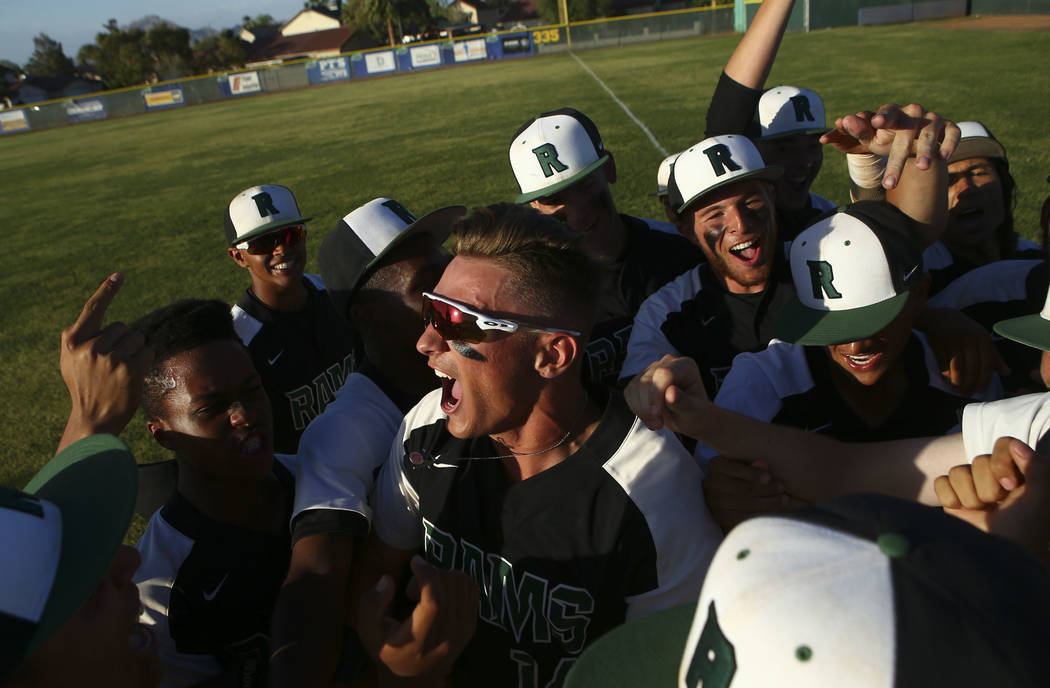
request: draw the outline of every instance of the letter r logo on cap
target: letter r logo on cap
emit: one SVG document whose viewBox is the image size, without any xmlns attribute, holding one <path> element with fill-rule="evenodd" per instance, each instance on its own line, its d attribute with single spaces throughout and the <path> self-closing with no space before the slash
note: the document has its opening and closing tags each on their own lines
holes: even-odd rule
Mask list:
<svg viewBox="0 0 1050 688">
<path fill-rule="evenodd" d="M 722 176 L 728 171 L 737 171 L 742 169 L 740 165 L 732 159 L 731 150 L 724 144 L 718 143 L 702 151 L 708 158 L 714 172 L 716 176 Z"/>
<path fill-rule="evenodd" d="M 268 192 L 262 192 L 251 197 L 255 202 L 261 217 L 265 217 L 271 215 L 276 215 L 281 212 L 276 208 L 270 195 Z"/>
<path fill-rule="evenodd" d="M 811 105 L 809 99 L 804 95 L 800 94 L 789 98 L 793 106 L 797 122 L 810 121 L 816 121 L 811 111 Z"/>
<path fill-rule="evenodd" d="M 807 260 L 807 265 L 810 271 L 811 281 L 814 299 L 823 300 L 825 293 L 829 299 L 843 298 L 841 294 L 833 284 L 834 275 L 832 267 L 830 263 L 826 261 L 817 261 Z"/>
<path fill-rule="evenodd" d="M 563 172 L 569 168 L 558 159 L 558 154 L 554 145 L 550 143 L 545 143 L 531 150 L 536 156 L 544 176 L 548 178 L 552 176 L 557 172 Z"/>
</svg>

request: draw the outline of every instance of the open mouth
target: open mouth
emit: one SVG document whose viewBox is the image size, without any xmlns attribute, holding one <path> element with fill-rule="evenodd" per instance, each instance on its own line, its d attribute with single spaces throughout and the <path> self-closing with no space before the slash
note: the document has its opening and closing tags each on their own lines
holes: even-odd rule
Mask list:
<svg viewBox="0 0 1050 688">
<path fill-rule="evenodd" d="M 240 452 L 243 458 L 253 458 L 266 453 L 267 447 L 266 435 L 260 431 L 255 431 L 247 435 L 240 445 Z"/>
<path fill-rule="evenodd" d="M 273 265 L 271 269 L 275 272 L 286 272 L 290 271 L 295 268 L 298 260 L 292 259 L 287 259 L 279 263 Z"/>
<path fill-rule="evenodd" d="M 869 370 L 875 367 L 881 359 L 883 353 L 868 353 L 857 355 L 842 355 L 851 369 L 860 371 Z"/>
<path fill-rule="evenodd" d="M 729 248 L 729 253 L 738 260 L 749 265 L 753 265 L 758 262 L 761 254 L 761 245 L 760 241 L 756 239 L 741 242 Z"/>
<path fill-rule="evenodd" d="M 441 403 L 441 409 L 447 415 L 454 413 L 460 403 L 462 394 L 461 384 L 454 378 L 440 371 L 435 369 L 434 372 L 441 381 L 442 390 Z"/>
</svg>

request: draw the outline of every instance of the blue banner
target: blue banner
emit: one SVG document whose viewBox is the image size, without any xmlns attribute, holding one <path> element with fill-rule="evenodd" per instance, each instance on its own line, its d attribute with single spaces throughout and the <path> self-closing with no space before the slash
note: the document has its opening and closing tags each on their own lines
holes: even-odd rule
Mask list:
<svg viewBox="0 0 1050 688">
<path fill-rule="evenodd" d="M 97 98 L 78 100 L 68 101 L 65 105 L 68 118 L 71 123 L 75 123 L 105 119 L 107 115 L 103 101 Z"/>
<path fill-rule="evenodd" d="M 349 57 L 343 57 L 329 58 L 316 60 L 308 63 L 307 68 L 308 79 L 311 84 L 318 84 L 351 79 L 351 70 Z"/>
<path fill-rule="evenodd" d="M 185 105 L 184 95 L 181 86 L 177 85 L 167 85 L 163 86 L 155 86 L 142 93 L 147 110 L 163 109 Z"/>
</svg>

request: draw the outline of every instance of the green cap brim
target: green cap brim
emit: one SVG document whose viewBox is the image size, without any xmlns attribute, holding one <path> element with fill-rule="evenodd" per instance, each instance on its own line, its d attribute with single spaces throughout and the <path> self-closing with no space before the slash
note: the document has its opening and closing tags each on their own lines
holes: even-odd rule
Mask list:
<svg viewBox="0 0 1050 688">
<path fill-rule="evenodd" d="M 1038 314 L 1034 314 L 1000 321 L 994 324 L 993 328 L 996 333 L 1009 339 L 1031 347 L 1045 351 L 1050 351 L 1050 322 Z"/>
<path fill-rule="evenodd" d="M 23 489 L 58 506 L 62 515 L 62 546 L 58 569 L 48 600 L 29 646 L 30 651 L 53 635 L 91 595 L 110 565 L 131 521 L 137 493 L 137 468 L 130 450 L 117 438 L 111 435 L 94 435 L 72 444 L 49 461 Z"/>
<path fill-rule="evenodd" d="M 909 292 L 905 292 L 879 303 L 847 310 L 831 311 L 811 309 L 794 300 L 781 314 L 774 325 L 774 337 L 786 341 L 804 345 L 825 346 L 851 342 L 867 338 L 881 331 L 897 317 L 907 303 Z"/>
<path fill-rule="evenodd" d="M 527 193 L 521 193 L 516 197 L 515 202 L 519 204 L 524 204 L 541 197 L 550 195 L 570 186 L 585 177 L 599 168 L 610 158 L 607 153 L 599 157 L 599 159 L 571 177 L 541 189 Z"/>
<path fill-rule="evenodd" d="M 734 183 L 754 178 L 763 179 L 770 181 L 774 181 L 782 176 L 783 172 L 783 167 L 779 166 L 768 166 L 746 173 L 720 182 L 703 190 L 686 201 L 675 211 L 681 213 L 685 211 L 687 207 L 699 199 L 711 193 L 716 190 Z"/>
<path fill-rule="evenodd" d="M 574 664 L 565 681 L 564 688 L 628 687 L 633 688 L 677 688 L 678 674 L 696 608 L 692 603 L 657 612 L 614 629 L 600 638 L 587 648 Z"/>
<path fill-rule="evenodd" d="M 760 136 L 756 141 L 774 141 L 792 136 L 803 135 L 812 135 L 821 136 L 830 130 L 826 127 L 814 128 L 798 129 L 766 136 Z"/>
<path fill-rule="evenodd" d="M 304 224 L 313 219 L 300 217 L 296 219 L 290 220 L 274 221 L 261 226 L 237 238 L 231 245 L 232 246 L 252 239 L 284 227 Z"/>
</svg>

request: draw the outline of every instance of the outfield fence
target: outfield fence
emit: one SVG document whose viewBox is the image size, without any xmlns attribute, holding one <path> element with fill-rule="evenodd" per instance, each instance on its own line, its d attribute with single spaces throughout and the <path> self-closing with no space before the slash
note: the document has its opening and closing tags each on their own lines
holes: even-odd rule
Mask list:
<svg viewBox="0 0 1050 688">
<path fill-rule="evenodd" d="M 744 31 L 761 0 L 737 0 L 721 5 L 539 27 L 531 29 L 484 34 L 450 40 L 370 49 L 319 59 L 307 59 L 276 65 L 214 74 L 35 103 L 0 112 L 0 134 L 20 133 L 116 117 L 122 117 L 246 96 L 306 88 L 315 85 L 464 64 L 644 42 Z M 978 5 L 983 0 L 807 0 L 796 3 L 788 28 L 807 31 L 816 28 L 964 15 L 968 1 Z M 1050 11 L 1050 0 L 994 0 L 1008 3 L 1015 12 Z"/>
</svg>

